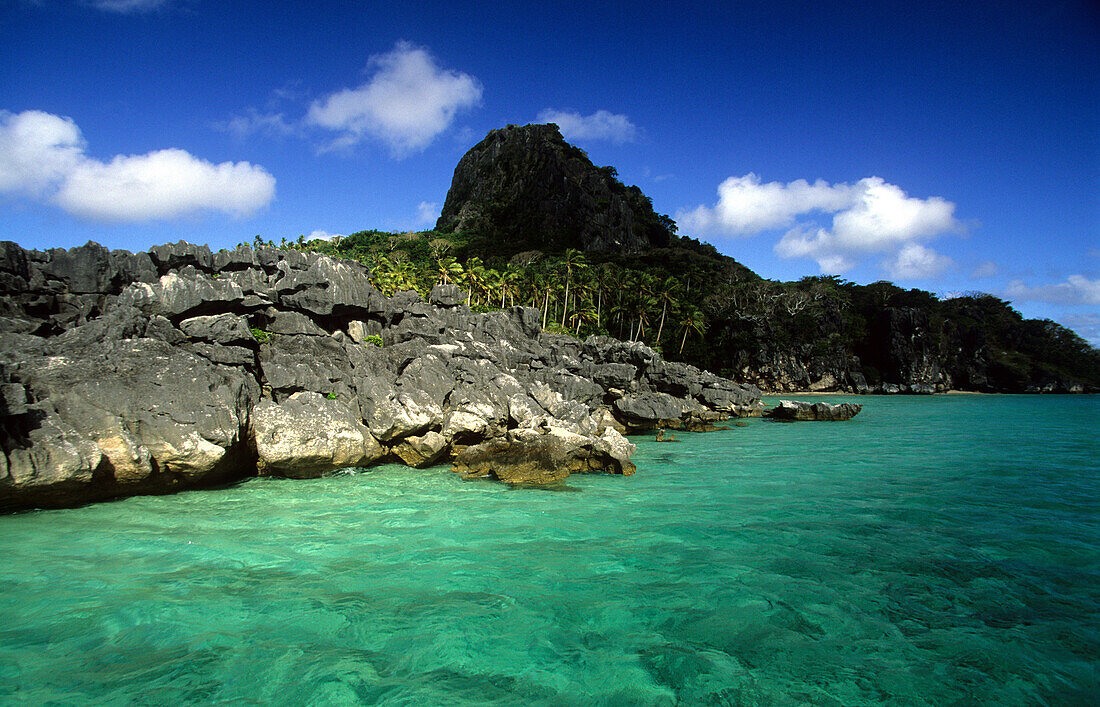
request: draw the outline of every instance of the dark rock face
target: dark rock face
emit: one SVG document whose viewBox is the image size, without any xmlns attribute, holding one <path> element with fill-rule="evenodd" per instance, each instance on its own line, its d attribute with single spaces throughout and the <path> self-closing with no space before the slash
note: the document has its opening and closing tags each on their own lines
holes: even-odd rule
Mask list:
<svg viewBox="0 0 1100 707">
<path fill-rule="evenodd" d="M 594 336 L 585 341 L 542 333 L 538 311 L 520 307 L 484 314 L 471 313 L 454 286 L 437 287 L 430 304 L 411 292 L 385 298 L 371 285 L 368 270 L 355 262 L 268 248 L 218 252 L 184 243 L 160 246 L 147 253 L 110 252 L 93 244 L 67 251 L 28 252 L 9 242 L 0 247 L 0 510 L 71 505 L 104 498 L 208 486 L 256 474 L 311 477 L 342 468 L 392 460 L 419 467 L 455 459 L 458 472 L 516 483 L 548 483 L 577 472 L 633 473 L 632 446 L 621 433 L 661 427 L 704 429 L 715 420 L 760 413 L 759 391 L 681 364 L 665 362 L 644 345 Z"/>
<path fill-rule="evenodd" d="M 734 345 L 720 346 L 720 353 L 709 361 L 709 366 L 769 391 L 786 392 L 806 391 L 899 394 L 934 394 L 954 389 L 998 393 L 1077 393 L 1097 391 L 1086 377 L 1058 370 L 1066 354 L 1055 349 L 1060 334 L 1040 331 L 1050 322 L 1026 321 L 994 297 L 991 304 L 964 298 L 922 306 L 885 306 L 861 313 L 866 331 L 857 341 L 845 343 L 844 320 L 823 315 L 809 326 L 816 334 L 814 342 L 789 343 L 789 333 L 772 320 L 738 334 L 732 318 L 711 330 L 716 341 L 736 341 Z"/>
<path fill-rule="evenodd" d="M 751 352 L 739 351 L 742 360 L 738 361 L 737 376 L 740 380 L 751 381 L 763 390 L 782 392 L 810 391 L 815 392 L 835 392 L 840 391 L 862 393 L 884 392 L 869 385 L 863 375 L 859 358 L 841 350 L 815 355 L 796 350 L 784 350 L 768 345 Z"/>
<path fill-rule="evenodd" d="M 527 250 L 562 250 L 568 248 L 606 252 L 619 251 L 633 252 L 668 244 L 671 221 L 654 213 L 650 201 L 635 187 L 626 187 L 616 179 L 614 169 L 596 167 L 581 150 L 565 142 L 555 124 L 514 126 L 493 130 L 460 160 L 436 228 L 442 232 L 472 232 L 506 248 L 512 254 Z"/>
<path fill-rule="evenodd" d="M 862 405 L 850 403 L 832 404 L 782 400 L 777 406 L 763 412 L 763 417 L 784 421 L 844 421 L 849 420 L 861 411 Z"/>
</svg>

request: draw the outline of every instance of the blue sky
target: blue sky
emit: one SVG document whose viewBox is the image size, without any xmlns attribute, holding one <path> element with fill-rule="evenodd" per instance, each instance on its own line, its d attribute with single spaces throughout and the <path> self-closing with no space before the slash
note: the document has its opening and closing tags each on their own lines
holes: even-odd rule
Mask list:
<svg viewBox="0 0 1100 707">
<path fill-rule="evenodd" d="M 130 251 L 181 239 L 221 248 L 250 240 L 369 229 L 424 229 L 433 224 L 460 156 L 494 127 L 555 119 L 568 138 L 652 197 L 656 210 L 676 217 L 682 234 L 707 240 L 767 278 L 791 279 L 827 271 L 860 283 L 884 279 L 941 293 L 982 290 L 1008 299 L 1027 316 L 1054 318 L 1100 345 L 1100 12 L 1089 1 L 924 3 L 861 2 L 659 3 L 243 2 L 204 0 L 6 0 L 0 7 L 0 236 L 29 248 L 72 247 L 90 240 Z"/>
</svg>

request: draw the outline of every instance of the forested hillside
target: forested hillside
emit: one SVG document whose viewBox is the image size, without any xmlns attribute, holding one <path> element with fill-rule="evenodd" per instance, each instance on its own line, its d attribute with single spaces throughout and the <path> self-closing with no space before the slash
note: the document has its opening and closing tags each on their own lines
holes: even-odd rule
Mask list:
<svg viewBox="0 0 1100 707">
<path fill-rule="evenodd" d="M 468 290 L 468 306 L 479 310 L 523 304 L 540 310 L 543 329 L 583 337 L 598 333 L 648 344 L 672 360 L 681 360 L 771 391 L 811 390 L 898 393 L 929 393 L 953 389 L 996 392 L 1075 392 L 1100 390 L 1100 354 L 1075 333 L 1054 322 L 1026 320 L 998 297 L 982 293 L 942 300 L 925 290 L 907 290 L 885 281 L 860 286 L 837 277 L 806 277 L 796 282 L 768 281 L 708 244 L 678 235 L 675 221 L 653 210 L 651 201 L 635 186 L 624 186 L 613 167 L 594 165 L 584 151 L 566 142 L 555 124 L 510 126 L 492 131 L 459 161 L 436 229 L 417 233 L 359 232 L 333 241 L 283 242 L 283 246 L 355 259 L 367 265 L 380 291 L 415 290 L 426 296 L 436 282 L 452 282 Z"/>
<path fill-rule="evenodd" d="M 557 252 L 529 250 L 507 257 L 479 234 L 426 232 L 398 233 L 363 231 L 335 241 L 283 242 L 280 246 L 356 259 L 371 268 L 375 285 L 385 293 L 413 289 L 425 296 L 437 282 L 453 282 L 468 290 L 472 309 L 492 309 L 521 304 L 538 308 L 545 329 L 584 337 L 595 332 L 647 343 L 672 360 L 682 360 L 769 390 L 831 390 L 869 392 L 932 392 L 950 389 L 1011 392 L 1100 390 L 1100 353 L 1069 329 L 1049 320 L 1025 320 L 1005 302 L 983 292 L 942 300 L 927 291 L 900 288 L 886 281 L 861 286 L 836 277 L 807 277 L 793 283 L 765 280 L 732 259 L 693 239 L 673 236 L 667 246 L 636 253 L 599 253 L 570 249 Z"/>
</svg>

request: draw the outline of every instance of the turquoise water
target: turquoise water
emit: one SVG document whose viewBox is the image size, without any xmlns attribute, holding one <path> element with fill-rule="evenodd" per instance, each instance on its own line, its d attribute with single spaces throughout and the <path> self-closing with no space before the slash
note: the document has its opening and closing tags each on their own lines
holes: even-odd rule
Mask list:
<svg viewBox="0 0 1100 707">
<path fill-rule="evenodd" d="M 562 491 L 513 490 L 488 482 L 463 482 L 443 468 L 420 471 L 391 466 L 311 481 L 256 479 L 231 488 L 0 517 L 0 703 L 69 704 L 705 704 L 1090 704 L 1100 695 L 1100 483 L 1100 397 L 863 397 L 864 413 L 850 422 L 779 424 L 757 419 L 725 432 L 680 435 L 672 445 L 640 440 L 635 477 L 573 476 Z"/>
</svg>

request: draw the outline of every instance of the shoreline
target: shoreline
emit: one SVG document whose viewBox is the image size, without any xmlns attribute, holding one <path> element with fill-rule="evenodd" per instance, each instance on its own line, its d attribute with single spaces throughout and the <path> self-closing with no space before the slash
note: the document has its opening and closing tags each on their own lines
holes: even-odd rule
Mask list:
<svg viewBox="0 0 1100 707">
<path fill-rule="evenodd" d="M 912 397 L 917 397 L 943 395 L 973 395 L 977 396 L 990 395 L 1042 395 L 1042 393 L 990 393 L 978 391 L 972 391 L 951 389 L 946 391 L 933 393 L 863 393 L 840 391 L 812 391 L 808 390 L 798 391 L 774 391 L 761 389 L 761 395 L 769 397 L 779 397 L 791 395 L 802 396 L 833 396 L 840 395 L 866 397 L 886 396 L 891 397 L 897 396 Z"/>
<path fill-rule="evenodd" d="M 1012 395 L 1035 396 L 1062 396 L 1097 395 L 1098 393 L 1085 391 L 1079 392 L 987 392 L 950 389 L 945 391 L 932 393 L 863 393 L 839 391 L 777 391 L 761 390 L 761 397 L 808 396 L 842 396 L 865 397 L 931 397 L 944 395 L 951 396 L 1001 396 Z"/>
</svg>

